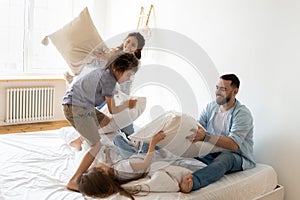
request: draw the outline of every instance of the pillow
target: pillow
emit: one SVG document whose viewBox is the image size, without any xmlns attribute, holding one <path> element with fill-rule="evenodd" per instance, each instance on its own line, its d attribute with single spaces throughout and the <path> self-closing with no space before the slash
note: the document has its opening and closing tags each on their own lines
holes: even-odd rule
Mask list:
<svg viewBox="0 0 300 200">
<path fill-rule="evenodd" d="M 162 169 L 160 169 L 154 172 L 148 176 L 144 178 L 124 184 L 122 187 L 127 188 L 141 188 L 142 193 L 143 192 L 177 192 L 180 190 L 179 185 L 183 176 L 189 173 L 192 173 L 192 171 L 186 168 L 180 166 L 170 165 L 168 163 L 168 166 Z"/>
<path fill-rule="evenodd" d="M 157 145 L 164 148 L 172 153 L 177 156 L 186 157 L 192 158 L 197 156 L 206 155 L 207 153 L 214 152 L 222 150 L 222 148 L 217 147 L 210 143 L 201 141 L 194 143 L 185 138 L 193 133 L 190 129 L 197 129 L 197 126 L 200 125 L 195 119 L 188 115 L 172 111 L 169 111 L 156 119 L 135 133 L 129 136 L 130 139 L 140 141 L 150 141 L 153 135 L 162 130 L 163 130 L 166 135 L 166 138 L 158 143 Z"/>
<path fill-rule="evenodd" d="M 91 51 L 97 47 L 101 49 L 106 50 L 107 48 L 94 25 L 91 18 L 87 6 L 79 15 L 79 16 L 75 18 L 70 22 L 60 29 L 53 33 L 45 37 L 45 39 L 41 42 L 45 45 L 49 44 L 48 43 L 48 36 L 52 42 L 63 57 L 67 63 L 70 68 L 72 73 L 76 75 L 80 74 L 85 58 L 89 55 Z"/>
<path fill-rule="evenodd" d="M 101 134 L 116 131 L 125 127 L 129 125 L 141 115 L 144 111 L 146 107 L 146 102 L 147 102 L 145 97 L 133 97 L 137 99 L 137 102 L 135 107 L 131 109 L 127 108 L 120 112 L 115 114 L 110 114 L 106 105 L 100 110 L 109 117 L 111 118 L 109 124 L 99 130 L 100 135 Z M 125 100 L 130 97 L 125 94 L 118 91 L 118 95 L 115 95 L 115 101 L 118 102 L 118 98 L 123 98 L 123 100 Z M 121 104 L 124 101 L 120 101 Z"/>
</svg>

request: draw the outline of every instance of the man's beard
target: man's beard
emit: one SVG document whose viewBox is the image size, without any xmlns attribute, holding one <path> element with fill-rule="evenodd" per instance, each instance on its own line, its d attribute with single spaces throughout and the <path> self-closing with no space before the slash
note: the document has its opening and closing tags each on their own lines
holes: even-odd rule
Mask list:
<svg viewBox="0 0 300 200">
<path fill-rule="evenodd" d="M 228 95 L 225 99 L 223 96 L 221 100 L 216 99 L 217 104 L 219 105 L 223 105 L 227 103 L 231 100 L 232 96 L 233 95 Z"/>
</svg>

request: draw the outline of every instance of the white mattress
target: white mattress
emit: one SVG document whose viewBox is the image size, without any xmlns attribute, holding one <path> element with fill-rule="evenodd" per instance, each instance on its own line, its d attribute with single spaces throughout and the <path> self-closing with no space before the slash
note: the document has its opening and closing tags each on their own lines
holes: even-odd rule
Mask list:
<svg viewBox="0 0 300 200">
<path fill-rule="evenodd" d="M 68 200 L 85 199 L 80 193 L 70 191 L 65 188 L 66 183 L 73 174 L 77 167 L 82 155 L 83 154 L 70 148 L 60 136 L 58 130 L 53 131 L 35 132 L 29 133 L 0 135 L 0 200 L 15 200 L 30 199 L 34 200 L 51 199 L 55 200 L 64 199 Z M 256 168 L 227 175 L 220 180 L 206 187 L 194 192 L 187 194 L 179 193 L 151 193 L 146 196 L 136 197 L 136 199 L 150 200 L 183 199 L 211 200 L 232 199 L 243 200 L 252 199 L 265 193 L 272 191 L 277 185 L 277 177 L 274 169 L 270 166 L 263 164 L 258 164 Z M 106 199 L 123 199 L 118 194 Z"/>
</svg>

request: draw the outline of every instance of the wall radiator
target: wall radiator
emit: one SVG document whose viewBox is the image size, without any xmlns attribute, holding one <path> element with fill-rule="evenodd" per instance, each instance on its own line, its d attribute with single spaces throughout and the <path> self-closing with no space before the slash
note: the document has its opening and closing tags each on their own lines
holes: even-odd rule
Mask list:
<svg viewBox="0 0 300 200">
<path fill-rule="evenodd" d="M 31 87 L 27 88 L 6 88 L 6 118 L 5 122 L 13 124 L 20 123 L 25 123 L 46 121 L 50 120 L 54 118 L 54 106 L 55 92 L 54 87 Z"/>
</svg>

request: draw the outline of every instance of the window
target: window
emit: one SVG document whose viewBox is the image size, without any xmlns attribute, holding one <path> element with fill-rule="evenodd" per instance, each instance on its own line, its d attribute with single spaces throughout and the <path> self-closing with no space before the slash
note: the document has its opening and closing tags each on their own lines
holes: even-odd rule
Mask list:
<svg viewBox="0 0 300 200">
<path fill-rule="evenodd" d="M 41 42 L 45 36 L 54 32 L 73 19 L 78 13 L 74 13 L 75 0 L 2 0 L 0 2 L 0 53 L 0 71 L 1 75 L 47 74 L 50 75 L 60 74 L 67 69 L 67 64 L 53 45 L 44 46 Z"/>
</svg>

